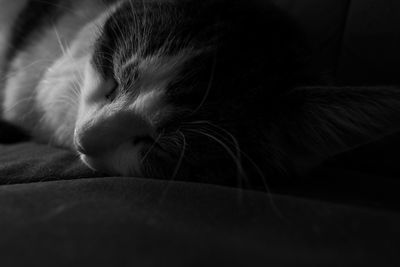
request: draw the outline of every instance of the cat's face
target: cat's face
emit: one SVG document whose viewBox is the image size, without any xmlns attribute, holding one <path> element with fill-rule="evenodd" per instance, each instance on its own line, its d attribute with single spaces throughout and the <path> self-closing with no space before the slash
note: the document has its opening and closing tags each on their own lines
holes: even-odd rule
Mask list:
<svg viewBox="0 0 400 267">
<path fill-rule="evenodd" d="M 213 12 L 200 8 L 169 4 L 140 5 L 125 2 L 107 20 L 97 41 L 90 62 L 86 67 L 78 117 L 75 129 L 74 142 L 83 162 L 93 168 L 110 174 L 130 176 L 139 175 L 171 178 L 186 176 L 218 175 L 229 172 L 242 175 L 241 159 L 244 152 L 251 153 L 249 147 L 263 147 L 265 131 L 265 115 L 269 100 L 259 97 L 268 97 L 271 93 L 263 89 L 258 79 L 274 84 L 262 76 L 271 64 L 265 51 L 266 43 L 253 43 L 258 37 L 247 32 L 246 25 L 230 21 L 233 15 L 221 19 L 217 9 Z"/>
</svg>

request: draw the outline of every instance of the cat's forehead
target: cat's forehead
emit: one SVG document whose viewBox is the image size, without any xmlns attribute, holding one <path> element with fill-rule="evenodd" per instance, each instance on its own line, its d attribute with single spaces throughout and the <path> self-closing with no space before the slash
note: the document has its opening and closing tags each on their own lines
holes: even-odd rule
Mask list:
<svg viewBox="0 0 400 267">
<path fill-rule="evenodd" d="M 103 54 L 108 54 L 111 52 L 117 52 L 117 56 L 125 61 L 127 56 L 129 59 L 134 54 L 140 54 L 141 57 L 158 54 L 167 55 L 175 55 L 179 53 L 184 49 L 210 46 L 213 40 L 215 32 L 213 28 L 215 26 L 212 18 L 205 16 L 202 12 L 198 12 L 186 5 L 162 1 L 163 2 L 135 1 L 126 1 L 119 5 L 109 16 L 103 26 L 97 47 L 102 49 Z"/>
<path fill-rule="evenodd" d="M 164 21 L 160 16 L 168 16 L 165 12 L 161 12 L 162 6 L 155 7 L 150 5 L 146 5 L 131 1 L 126 1 L 117 6 L 109 15 L 102 27 L 97 41 L 95 47 L 93 61 L 99 72 L 105 76 L 114 69 L 125 70 L 128 68 L 137 67 L 141 64 L 144 65 L 153 65 L 154 62 L 169 55 L 179 54 L 182 47 L 174 47 L 174 43 L 169 39 L 174 35 L 173 39 L 176 40 L 177 36 L 172 25 L 174 23 L 172 19 Z"/>
<path fill-rule="evenodd" d="M 199 24 L 197 19 L 182 19 L 188 15 L 188 9 L 181 6 L 169 3 L 145 4 L 141 1 L 127 1 L 117 7 L 109 16 L 104 25 L 95 46 L 93 62 L 99 73 L 106 77 L 114 77 L 129 85 L 135 81 L 139 75 L 144 79 L 161 80 L 168 80 L 188 71 L 188 66 L 193 59 L 209 50 L 211 46 L 204 45 L 209 41 L 205 38 L 197 41 L 198 34 L 208 28 L 208 22 Z"/>
<path fill-rule="evenodd" d="M 182 52 L 174 55 L 168 55 L 156 54 L 143 57 L 139 54 L 134 54 L 129 58 L 115 66 L 114 67 L 114 76 L 119 80 L 120 84 L 128 86 L 139 82 L 145 86 L 150 83 L 153 84 L 158 84 L 163 87 L 166 87 L 171 81 L 181 74 L 185 65 L 195 53 L 195 51 L 187 51 L 183 50 Z"/>
<path fill-rule="evenodd" d="M 184 10 L 180 6 L 167 3 L 155 3 L 144 1 L 127 1 L 122 4 L 113 12 L 105 23 L 103 31 L 107 38 L 113 39 L 119 45 L 120 53 L 125 53 L 129 55 L 133 52 L 140 53 L 143 57 L 149 55 L 153 55 L 162 51 L 163 54 L 174 54 L 181 50 L 184 44 L 181 40 L 186 38 L 182 34 L 182 27 L 187 27 L 182 24 L 181 16 L 185 16 Z"/>
<path fill-rule="evenodd" d="M 148 72 L 152 73 L 154 72 L 158 73 L 162 75 L 168 74 L 175 71 L 180 68 L 184 62 L 193 56 L 197 52 L 190 50 L 184 50 L 174 55 L 165 55 L 158 53 L 150 55 L 143 57 L 140 54 L 136 53 L 133 54 L 120 63 L 117 69 L 122 72 L 130 72 L 134 71 L 141 72 L 142 75 L 144 75 Z"/>
</svg>

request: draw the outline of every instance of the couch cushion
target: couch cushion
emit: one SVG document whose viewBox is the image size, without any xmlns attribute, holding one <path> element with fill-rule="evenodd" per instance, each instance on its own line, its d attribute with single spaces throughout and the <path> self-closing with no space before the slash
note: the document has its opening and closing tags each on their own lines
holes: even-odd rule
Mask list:
<svg viewBox="0 0 400 267">
<path fill-rule="evenodd" d="M 73 179 L 87 177 L 98 177 L 100 174 L 94 172 L 81 163 L 77 155 L 71 152 L 66 150 L 32 142 L 24 142 L 15 144 L 0 144 L 0 185 L 6 184 L 39 182 L 52 180 Z M 3 129 L 0 126 L 0 131 Z"/>
<path fill-rule="evenodd" d="M 398 251 L 400 244 L 400 215 L 394 212 L 339 205 L 291 197 L 287 197 L 201 184 L 132 178 L 97 178 L 15 185 L 4 185 L 0 187 L 0 227 L 2 231 L 0 242 L 1 266 L 189 266 L 382 266 L 399 262 Z"/>
</svg>

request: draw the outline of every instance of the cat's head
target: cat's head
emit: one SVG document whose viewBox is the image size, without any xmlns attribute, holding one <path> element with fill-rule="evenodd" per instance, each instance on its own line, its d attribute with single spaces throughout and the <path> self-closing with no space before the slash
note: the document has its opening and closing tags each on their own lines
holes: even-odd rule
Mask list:
<svg viewBox="0 0 400 267">
<path fill-rule="evenodd" d="M 263 113 L 268 109 L 268 103 L 277 93 L 278 89 L 284 91 L 294 64 L 289 56 L 293 52 L 280 46 L 283 38 L 290 40 L 292 36 L 277 38 L 279 34 L 271 23 L 282 18 L 270 18 L 269 24 L 261 23 L 259 16 L 248 22 L 248 16 L 238 16 L 243 10 L 237 7 L 228 9 L 222 5 L 214 5 L 212 10 L 205 3 L 194 6 L 187 4 L 139 4 L 125 1 L 111 14 L 102 27 L 101 33 L 95 44 L 90 62 L 86 65 L 74 138 L 75 145 L 85 163 L 94 169 L 117 175 L 142 175 L 159 177 L 204 176 L 210 172 L 219 175 L 230 170 L 235 173 L 241 171 L 242 145 L 258 147 L 263 138 L 265 126 Z M 270 31 L 271 40 L 259 39 L 257 31 Z M 284 25 L 283 29 L 288 32 L 290 27 Z M 280 81 L 280 88 L 274 88 Z"/>
<path fill-rule="evenodd" d="M 349 146 L 345 137 L 335 136 L 339 130 L 344 135 L 353 127 L 360 136 L 378 131 L 377 128 L 354 124 L 354 117 L 347 117 L 346 103 L 358 103 L 360 116 L 366 112 L 362 106 L 363 93 L 351 91 L 341 99 L 332 95 L 338 89 L 333 89 L 327 94 L 320 94 L 317 88 L 290 90 L 294 84 L 295 71 L 299 66 L 296 56 L 296 35 L 287 18 L 275 9 L 270 7 L 260 10 L 249 10 L 246 5 L 225 5 L 192 4 L 154 3 L 138 1 L 125 1 L 107 19 L 95 44 L 90 61 L 86 66 L 74 136 L 74 144 L 83 162 L 92 168 L 113 175 L 161 177 L 165 178 L 214 179 L 237 176 L 241 179 L 250 171 L 256 174 L 289 170 L 294 164 L 293 158 L 301 158 L 305 155 L 326 155 L 333 151 L 343 150 Z M 328 121 L 329 125 L 324 125 L 324 118 Z M 371 91 L 373 97 L 378 93 Z"/>
</svg>

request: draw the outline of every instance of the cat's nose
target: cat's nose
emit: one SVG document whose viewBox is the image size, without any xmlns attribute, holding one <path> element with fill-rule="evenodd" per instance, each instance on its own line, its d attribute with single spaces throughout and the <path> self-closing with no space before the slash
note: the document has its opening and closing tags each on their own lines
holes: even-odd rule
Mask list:
<svg viewBox="0 0 400 267">
<path fill-rule="evenodd" d="M 126 144 L 134 147 L 144 143 L 149 143 L 153 142 L 153 127 L 144 119 L 137 115 L 126 112 L 119 112 L 106 118 L 97 118 L 84 124 L 80 127 L 77 127 L 75 131 L 74 142 L 77 151 L 86 155 L 97 156 L 118 148 L 121 144 Z"/>
</svg>

